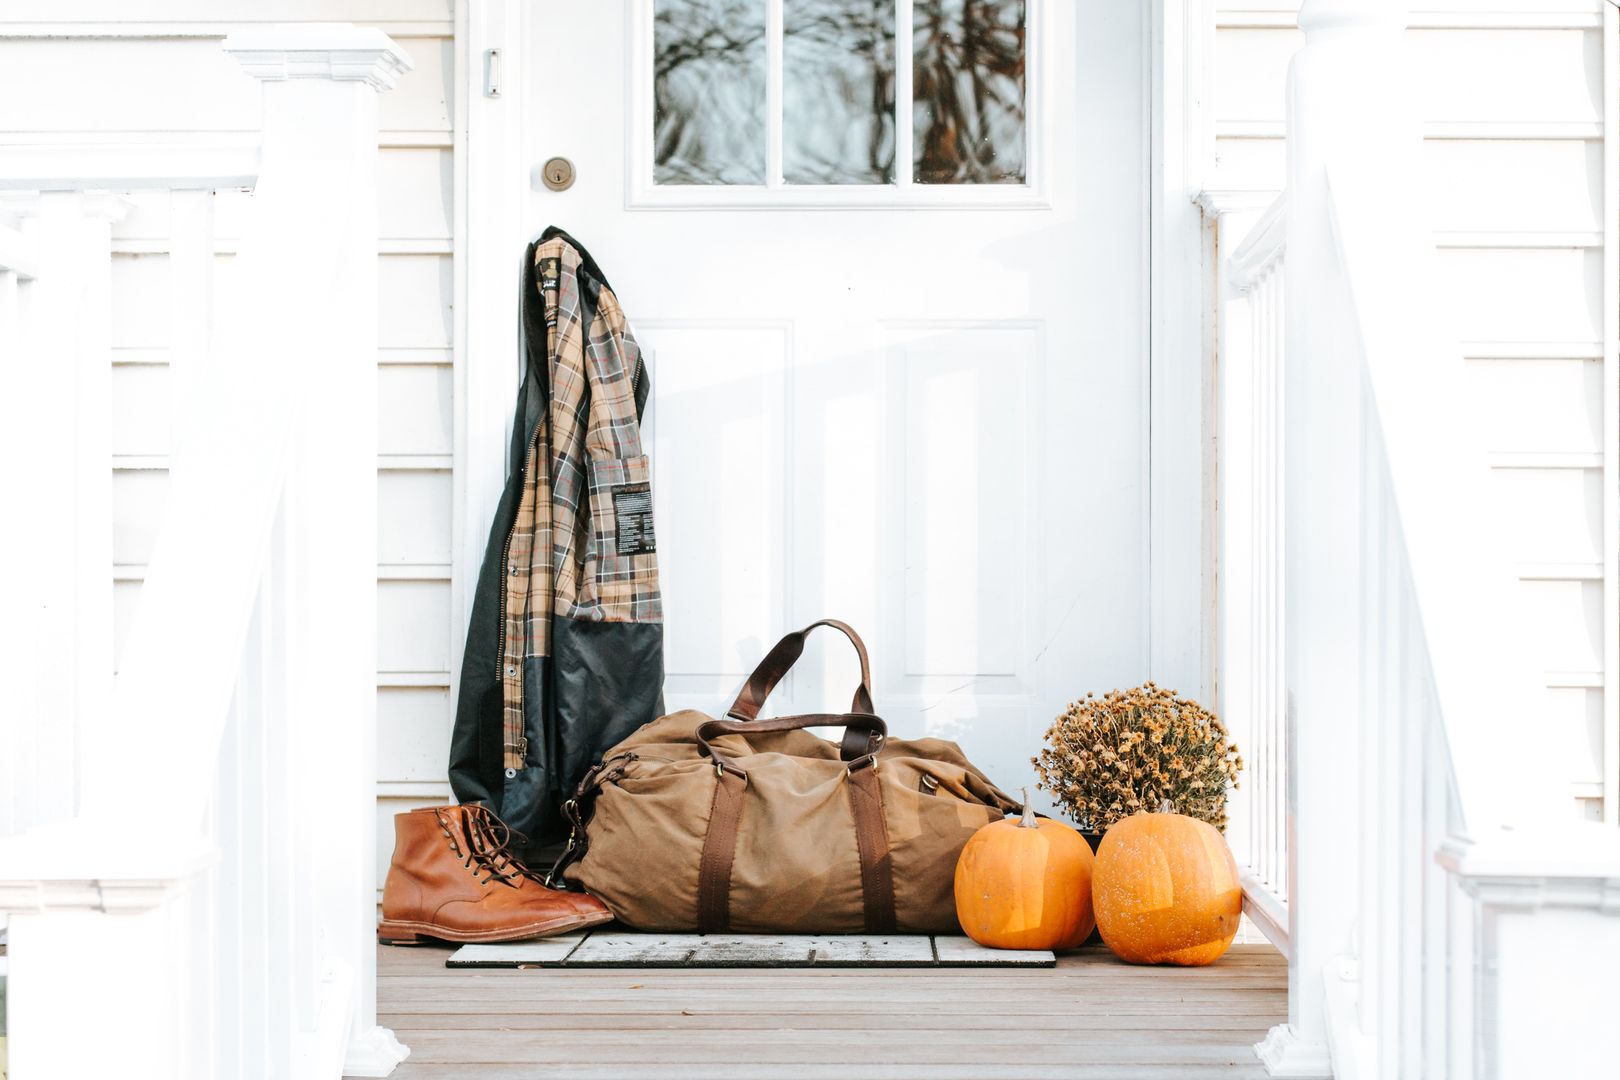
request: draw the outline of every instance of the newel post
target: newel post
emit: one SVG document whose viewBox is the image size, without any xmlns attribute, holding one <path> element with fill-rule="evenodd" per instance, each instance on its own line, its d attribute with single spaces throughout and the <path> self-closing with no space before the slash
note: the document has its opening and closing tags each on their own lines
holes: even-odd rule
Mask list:
<svg viewBox="0 0 1620 1080">
<path fill-rule="evenodd" d="M 338 996 L 348 995 L 348 1046 L 340 1048 L 344 1075 L 385 1076 L 408 1052 L 376 1020 L 375 913 L 376 571 L 378 98 L 411 66 L 409 56 L 380 31 L 341 24 L 274 26 L 231 34 L 223 47 L 263 84 L 265 177 L 288 176 L 277 213 L 333 222 L 331 242 L 293 271 L 321 284 L 325 300 L 284 314 L 299 324 L 307 380 L 285 497 L 294 582 L 287 718 L 298 753 L 293 811 L 312 823 L 294 887 L 314 895 L 313 958 L 317 977 Z M 296 828 L 296 823 L 270 823 L 269 827 Z"/>
<path fill-rule="evenodd" d="M 1340 955 L 1349 952 L 1357 908 L 1357 859 L 1361 813 L 1361 495 L 1362 378 L 1345 280 L 1332 230 L 1328 161 L 1361 150 L 1377 154 L 1399 101 L 1391 66 L 1405 27 L 1405 7 L 1401 0 L 1305 0 L 1298 19 L 1306 41 L 1291 63 L 1288 85 L 1288 230 L 1285 286 L 1288 299 L 1285 388 L 1285 661 L 1290 754 L 1288 812 L 1290 958 L 1288 1023 L 1273 1030 L 1258 1051 L 1274 1076 L 1331 1076 L 1324 977 Z"/>
</svg>

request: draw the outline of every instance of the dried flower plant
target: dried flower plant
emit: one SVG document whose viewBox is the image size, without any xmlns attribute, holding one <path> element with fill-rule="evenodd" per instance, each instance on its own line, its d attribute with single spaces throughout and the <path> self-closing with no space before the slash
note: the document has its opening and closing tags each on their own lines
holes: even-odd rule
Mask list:
<svg viewBox="0 0 1620 1080">
<path fill-rule="evenodd" d="M 1101 831 L 1134 812 L 1159 810 L 1166 800 L 1176 812 L 1204 821 L 1223 831 L 1227 825 L 1226 796 L 1228 783 L 1235 788 L 1243 763 L 1223 724 L 1207 708 L 1150 683 L 1127 691 L 1112 690 L 1099 699 L 1090 693 L 1059 716 L 1045 734 L 1046 746 L 1033 761 L 1042 788 L 1050 792 L 1084 829 Z"/>
</svg>

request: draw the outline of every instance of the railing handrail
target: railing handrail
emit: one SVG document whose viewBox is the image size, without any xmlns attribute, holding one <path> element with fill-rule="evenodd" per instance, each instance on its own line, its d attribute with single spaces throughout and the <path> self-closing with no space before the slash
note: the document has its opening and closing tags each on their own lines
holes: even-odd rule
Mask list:
<svg viewBox="0 0 1620 1080">
<path fill-rule="evenodd" d="M 67 138 L 29 135 L 0 141 L 0 191 L 215 191 L 253 188 L 261 172 L 258 136 L 211 136 L 189 139 L 167 138 L 161 141 L 76 136 Z"/>
<path fill-rule="evenodd" d="M 1536 654 L 1525 628 L 1531 625 L 1513 561 L 1501 539 L 1506 533 L 1489 482 L 1489 459 L 1478 428 L 1465 422 L 1464 410 L 1446 405 L 1465 399 L 1463 350 L 1441 329 L 1445 300 L 1438 293 L 1432 230 L 1419 206 L 1389 178 L 1404 172 L 1386 161 L 1373 170 L 1354 160 L 1334 159 L 1328 166 L 1328 205 L 1361 345 L 1367 404 L 1381 435 L 1415 598 L 1465 825 L 1472 834 L 1509 824 L 1568 817 L 1568 788 L 1558 783 L 1559 763 L 1538 746 L 1549 740 L 1526 739 L 1522 720 L 1542 708 L 1536 672 L 1527 658 Z"/>
</svg>

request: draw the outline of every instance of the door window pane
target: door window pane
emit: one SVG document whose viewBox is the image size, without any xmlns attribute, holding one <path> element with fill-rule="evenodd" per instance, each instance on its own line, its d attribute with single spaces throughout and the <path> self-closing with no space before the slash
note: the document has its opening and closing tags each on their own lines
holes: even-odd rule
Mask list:
<svg viewBox="0 0 1620 1080">
<path fill-rule="evenodd" d="M 763 184 L 765 177 L 766 0 L 656 0 L 654 34 L 654 182 L 660 184 Z"/>
<path fill-rule="evenodd" d="M 913 176 L 917 183 L 943 184 L 1022 183 L 1025 178 L 1025 0 L 916 0 L 914 7 L 913 56 Z"/>
<path fill-rule="evenodd" d="M 895 16 L 893 0 L 783 0 L 783 173 L 785 182 L 801 184 L 880 184 L 893 182 L 895 143 Z"/>
</svg>

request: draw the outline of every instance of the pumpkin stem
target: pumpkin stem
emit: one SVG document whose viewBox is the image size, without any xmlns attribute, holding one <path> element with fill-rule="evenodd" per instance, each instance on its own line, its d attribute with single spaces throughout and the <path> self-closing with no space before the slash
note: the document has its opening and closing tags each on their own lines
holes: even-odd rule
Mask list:
<svg viewBox="0 0 1620 1080">
<path fill-rule="evenodd" d="M 1170 799 L 1166 798 L 1161 800 L 1158 810 L 1159 813 L 1166 814 L 1171 814 L 1175 813 L 1174 806 Z"/>
<path fill-rule="evenodd" d="M 1027 786 L 1020 789 L 1023 796 L 1023 803 L 1020 822 L 1020 828 L 1039 828 L 1029 798 Z"/>
</svg>

